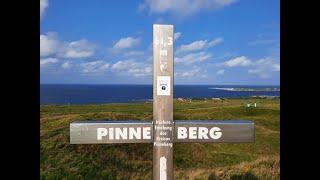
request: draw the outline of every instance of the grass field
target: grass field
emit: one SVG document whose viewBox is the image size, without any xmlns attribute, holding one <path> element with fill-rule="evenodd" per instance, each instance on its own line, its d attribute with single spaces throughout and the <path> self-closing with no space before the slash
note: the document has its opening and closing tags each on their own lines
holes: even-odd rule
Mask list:
<svg viewBox="0 0 320 180">
<path fill-rule="evenodd" d="M 280 99 L 248 99 L 203 100 L 193 100 L 189 102 L 174 101 L 174 120 L 186 120 L 197 119 L 201 120 L 212 119 L 223 120 L 240 119 L 253 120 L 255 124 L 255 143 L 247 144 L 222 144 L 204 143 L 174 144 L 174 173 L 175 179 L 280 179 Z M 69 144 L 69 123 L 76 120 L 152 120 L 152 103 L 138 103 L 136 104 L 115 104 L 93 105 L 46 105 L 40 106 L 40 157 L 40 167 L 41 179 L 152 179 L 152 144 L 74 145 Z M 257 103 L 257 107 L 246 107 L 246 103 Z"/>
</svg>

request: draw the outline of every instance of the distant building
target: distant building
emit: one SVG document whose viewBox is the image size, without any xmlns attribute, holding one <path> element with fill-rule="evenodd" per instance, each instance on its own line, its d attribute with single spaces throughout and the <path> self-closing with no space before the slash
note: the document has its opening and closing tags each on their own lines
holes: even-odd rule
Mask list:
<svg viewBox="0 0 320 180">
<path fill-rule="evenodd" d="M 251 106 L 257 107 L 257 103 L 255 103 L 252 105 L 249 103 L 248 102 L 247 107 L 251 107 Z"/>
<path fill-rule="evenodd" d="M 221 100 L 221 98 L 210 98 L 213 100 Z"/>
<path fill-rule="evenodd" d="M 177 101 L 187 101 L 185 99 L 181 98 L 177 98 Z"/>
</svg>

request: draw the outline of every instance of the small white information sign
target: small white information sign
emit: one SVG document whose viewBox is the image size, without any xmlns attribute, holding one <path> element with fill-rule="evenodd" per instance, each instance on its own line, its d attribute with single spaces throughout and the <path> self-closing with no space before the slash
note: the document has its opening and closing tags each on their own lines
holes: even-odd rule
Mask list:
<svg viewBox="0 0 320 180">
<path fill-rule="evenodd" d="M 157 79 L 157 95 L 171 96 L 170 95 L 170 76 L 158 76 Z"/>
</svg>

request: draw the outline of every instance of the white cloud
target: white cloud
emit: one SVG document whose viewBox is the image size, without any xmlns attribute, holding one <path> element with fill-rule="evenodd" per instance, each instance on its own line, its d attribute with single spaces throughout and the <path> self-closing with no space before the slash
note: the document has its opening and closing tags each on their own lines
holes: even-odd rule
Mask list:
<svg viewBox="0 0 320 180">
<path fill-rule="evenodd" d="M 64 63 L 60 66 L 64 69 L 70 69 L 71 67 L 71 63 L 68 61 Z"/>
<path fill-rule="evenodd" d="M 66 58 L 78 58 L 91 57 L 94 53 L 94 46 L 85 39 L 82 39 L 77 41 L 73 41 L 71 42 L 66 44 L 66 45 L 62 51 L 62 52 L 59 56 Z"/>
<path fill-rule="evenodd" d="M 126 57 L 140 56 L 144 55 L 144 52 L 142 51 L 127 51 L 129 52 L 124 52 L 123 56 L 124 55 Z"/>
<path fill-rule="evenodd" d="M 47 8 L 49 4 L 48 0 L 40 0 L 40 21 L 42 19 L 46 9 Z"/>
<path fill-rule="evenodd" d="M 200 70 L 199 69 L 195 69 L 193 70 L 180 73 L 175 74 L 179 77 L 193 77 L 198 73 L 199 73 Z"/>
<path fill-rule="evenodd" d="M 280 64 L 273 64 L 272 68 L 273 68 L 274 71 L 280 71 Z"/>
<path fill-rule="evenodd" d="M 53 32 L 49 32 L 45 35 L 40 35 L 40 56 L 43 57 L 49 56 L 56 53 L 58 50 L 60 45 L 59 44 L 57 33 Z"/>
<path fill-rule="evenodd" d="M 221 64 L 217 64 L 217 67 L 221 66 L 232 67 L 244 67 L 248 68 L 248 73 L 251 74 L 256 75 L 261 78 L 265 79 L 270 77 L 272 75 L 279 72 L 280 68 L 279 59 L 275 57 L 270 56 L 268 57 L 253 61 L 244 56 L 240 56 L 233 59 L 226 61 L 225 62 Z"/>
<path fill-rule="evenodd" d="M 205 41 L 201 40 L 199 41 L 195 41 L 189 44 L 183 45 L 182 45 L 178 48 L 177 53 L 182 52 L 186 52 L 200 50 L 204 48 L 206 43 L 206 39 Z"/>
<path fill-rule="evenodd" d="M 229 67 L 236 67 L 241 66 L 243 67 L 248 66 L 252 64 L 252 61 L 246 57 L 244 56 L 239 56 L 241 57 L 237 57 L 233 59 L 226 61 L 224 64 Z"/>
<path fill-rule="evenodd" d="M 191 78 L 191 77 L 193 78 L 198 77 L 204 78 L 208 77 L 204 74 L 202 74 L 206 72 L 200 68 L 201 67 L 193 66 L 191 70 L 187 70 L 182 72 L 178 72 L 174 73 L 175 78 Z"/>
<path fill-rule="evenodd" d="M 180 17 L 185 17 L 193 15 L 199 12 L 206 11 L 215 11 L 221 9 L 230 5 L 237 1 L 235 0 L 178 0 L 174 1 L 170 0 L 145 0 L 144 3 L 140 4 L 138 8 L 139 12 L 145 9 L 149 9 L 149 13 L 152 14 L 159 14 L 170 13 Z"/>
<path fill-rule="evenodd" d="M 130 69 L 130 67 L 136 63 L 134 60 L 125 60 L 123 61 L 121 60 L 112 65 L 112 69 L 122 71 L 120 70 L 125 70 Z"/>
<path fill-rule="evenodd" d="M 223 40 L 222 38 L 216 38 L 214 39 L 208 43 L 208 47 L 212 47 L 221 43 Z"/>
<path fill-rule="evenodd" d="M 59 60 L 55 58 L 43 58 L 45 59 L 40 59 L 40 67 L 44 67 L 49 66 L 49 65 L 58 63 Z"/>
<path fill-rule="evenodd" d="M 106 69 L 107 71 L 110 65 L 109 64 L 104 62 L 100 60 L 96 60 L 98 61 L 93 61 L 85 63 L 83 63 L 81 64 L 82 70 L 82 72 L 86 74 L 91 73 L 102 73 L 106 71 Z"/>
<path fill-rule="evenodd" d="M 176 53 L 193 52 L 191 51 L 203 50 L 203 49 L 212 47 L 222 42 L 223 41 L 222 38 L 216 38 L 211 41 L 205 40 L 203 40 L 195 41 L 189 44 L 186 44 L 182 45 L 178 48 Z"/>
<path fill-rule="evenodd" d="M 181 32 L 178 32 L 174 33 L 174 40 L 178 40 L 182 33 Z"/>
<path fill-rule="evenodd" d="M 112 65 L 111 69 L 112 68 L 115 72 L 119 72 L 131 75 L 138 77 L 145 76 L 150 76 L 152 73 L 152 69 L 151 64 L 140 63 L 133 59 L 129 60 L 121 60 Z"/>
<path fill-rule="evenodd" d="M 40 57 L 46 57 L 50 56 L 62 58 L 81 58 L 90 57 L 94 54 L 94 50 L 95 48 L 93 44 L 89 43 L 86 39 L 82 39 L 77 41 L 67 42 L 63 42 L 59 40 L 58 35 L 56 32 L 48 32 L 48 33 L 40 35 Z"/>
<path fill-rule="evenodd" d="M 248 70 L 248 73 L 251 74 L 258 75 L 259 77 L 264 79 L 269 78 L 273 71 L 274 72 L 279 72 L 280 70 L 280 65 L 274 62 L 277 60 L 271 57 L 267 57 L 262 59 L 261 59 L 254 62 L 251 69 Z"/>
<path fill-rule="evenodd" d="M 201 52 L 195 53 L 191 53 L 186 55 L 182 57 L 176 57 L 174 60 L 174 62 L 178 64 L 181 63 L 188 65 L 196 62 L 201 62 L 206 60 L 210 58 L 211 58 L 212 55 L 203 51 Z"/>
<path fill-rule="evenodd" d="M 223 69 L 221 69 L 217 71 L 218 76 L 219 75 L 223 75 L 225 72 L 225 70 Z"/>
<path fill-rule="evenodd" d="M 113 47 L 113 48 L 117 50 L 122 49 L 126 49 L 131 48 L 139 44 L 140 43 L 140 39 L 139 38 L 127 37 L 126 38 L 122 38 L 115 43 Z"/>
</svg>

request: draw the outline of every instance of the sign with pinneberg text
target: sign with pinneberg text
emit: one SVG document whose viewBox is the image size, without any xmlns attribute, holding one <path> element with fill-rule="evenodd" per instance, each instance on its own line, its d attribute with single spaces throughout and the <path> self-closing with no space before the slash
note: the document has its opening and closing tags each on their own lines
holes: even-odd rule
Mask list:
<svg viewBox="0 0 320 180">
<path fill-rule="evenodd" d="M 173 180 L 173 143 L 190 143 L 194 142 L 217 143 L 221 143 L 225 142 L 232 143 L 254 142 L 254 124 L 252 121 L 240 120 L 228 120 L 224 121 L 214 120 L 173 120 L 173 83 L 174 79 L 173 66 L 173 56 L 174 32 L 173 25 L 163 25 L 155 24 L 153 27 L 153 121 L 84 121 L 71 122 L 70 127 L 70 144 L 97 144 L 120 143 L 153 143 L 153 180 Z"/>
<path fill-rule="evenodd" d="M 154 143 L 153 132 L 153 123 L 150 121 L 78 121 L 70 123 L 70 144 L 97 144 L 120 143 Z M 253 134 L 254 128 L 254 124 L 250 121 L 232 121 L 234 120 L 222 121 L 213 120 L 203 121 L 176 120 L 174 125 L 173 134 L 173 142 L 179 142 L 183 143 L 194 142 L 235 142 L 253 142 L 254 138 Z"/>
</svg>

